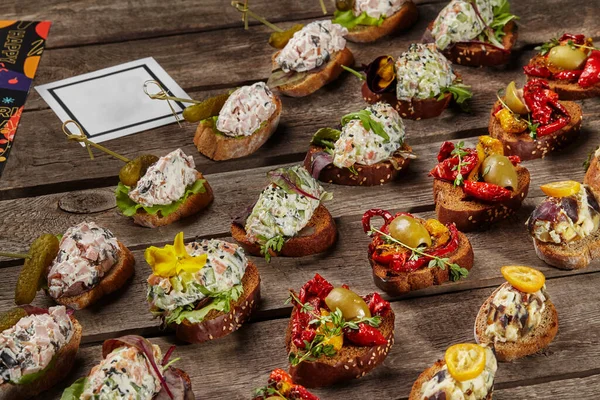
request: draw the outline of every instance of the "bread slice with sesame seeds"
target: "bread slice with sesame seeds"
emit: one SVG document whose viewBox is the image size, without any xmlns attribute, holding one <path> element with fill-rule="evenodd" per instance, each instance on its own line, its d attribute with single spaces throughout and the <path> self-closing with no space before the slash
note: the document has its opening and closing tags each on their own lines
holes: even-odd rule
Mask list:
<svg viewBox="0 0 600 400">
<path fill-rule="evenodd" d="M 489 135 L 503 142 L 504 152 L 505 155 L 513 155 L 518 156 L 524 161 L 546 157 L 547 153 L 561 149 L 565 147 L 577 139 L 580 131 L 583 116 L 581 107 L 576 103 L 569 101 L 561 101 L 561 103 L 567 110 L 571 118 L 569 123 L 564 127 L 557 131 L 547 135 L 542 136 L 538 136 L 535 140 L 530 137 L 528 130 L 518 134 L 514 134 L 504 131 L 499 121 L 494 115 L 494 111 L 500 106 L 500 102 L 496 102 L 490 115 L 489 130 Z"/>
<path fill-rule="evenodd" d="M 419 12 L 414 2 L 410 0 L 407 0 L 397 12 L 383 20 L 383 23 L 379 26 L 372 26 L 358 25 L 350 29 L 348 34 L 344 37 L 349 41 L 357 43 L 366 43 L 375 41 L 394 32 L 408 29 L 417 21 Z"/>
<path fill-rule="evenodd" d="M 387 92 L 379 94 L 371 91 L 365 81 L 361 89 L 363 98 L 367 103 L 372 104 L 379 102 L 384 102 L 390 104 L 399 114 L 403 118 L 418 120 L 433 118 L 439 116 L 450 104 L 453 96 L 449 93 L 445 93 L 441 99 L 437 97 L 422 100 L 413 98 L 409 101 L 399 100 L 395 93 Z"/>
<path fill-rule="evenodd" d="M 250 317 L 260 301 L 260 276 L 256 265 L 249 260 L 246 270 L 242 278 L 243 294 L 235 303 L 232 302 L 229 312 L 219 312 L 215 310 L 210 311 L 202 322 L 193 324 L 186 320 L 179 324 L 172 324 L 178 339 L 190 343 L 201 343 L 228 335 L 240 328 Z M 199 306 L 203 307 L 208 304 L 201 302 Z"/>
<path fill-rule="evenodd" d="M 353 186 L 369 186 L 382 185 L 395 179 L 406 171 L 410 162 L 410 158 L 404 157 L 400 154 L 412 152 L 412 148 L 404 143 L 398 152 L 393 155 L 394 162 L 386 160 L 370 165 L 354 164 L 356 174 L 347 168 L 340 168 L 330 164 L 321 170 L 318 179 L 323 182 Z M 313 173 L 313 156 L 318 153 L 326 151 L 322 147 L 311 145 L 304 160 L 304 166 L 312 176 Z"/>
<path fill-rule="evenodd" d="M 491 224 L 506 218 L 516 212 L 520 207 L 528 192 L 530 181 L 530 175 L 527 169 L 519 165 L 515 167 L 519 179 L 518 188 L 507 201 L 494 203 L 490 202 L 485 202 L 467 197 L 461 186 L 454 186 L 452 182 L 435 179 L 433 185 L 433 190 L 436 213 L 439 220 L 444 224 L 455 223 L 459 231 L 466 232 L 489 226 Z"/>
<path fill-rule="evenodd" d="M 362 347 L 350 344 L 345 341 L 340 351 L 333 357 L 322 356 L 314 361 L 304 361 L 297 365 L 289 367 L 289 372 L 294 382 L 303 386 L 311 388 L 328 386 L 354 379 L 359 379 L 368 373 L 384 361 L 394 342 L 394 334 L 395 314 L 391 309 L 382 316 L 381 324 L 378 328 L 387 340 L 387 345 L 367 347 Z M 298 351 L 292 340 L 292 332 L 293 321 L 291 317 L 286 332 L 286 348 L 289 353 Z"/>
</svg>

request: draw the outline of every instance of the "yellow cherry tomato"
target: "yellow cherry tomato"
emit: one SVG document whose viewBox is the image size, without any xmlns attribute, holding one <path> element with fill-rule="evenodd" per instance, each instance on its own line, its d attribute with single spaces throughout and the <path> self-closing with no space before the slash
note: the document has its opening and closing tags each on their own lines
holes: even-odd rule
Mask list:
<svg viewBox="0 0 600 400">
<path fill-rule="evenodd" d="M 494 155 L 495 154 L 504 155 L 504 149 L 503 145 L 501 141 L 492 137 L 488 135 L 479 136 L 478 140 L 481 145 L 486 156 Z"/>
<path fill-rule="evenodd" d="M 543 287 L 545 283 L 545 278 L 544 274 L 536 269 L 524 266 L 505 266 L 501 268 L 501 272 L 505 279 L 515 288 L 526 293 L 535 293 Z"/>
<path fill-rule="evenodd" d="M 445 360 L 448 370 L 452 377 L 458 381 L 466 381 L 475 378 L 481 374 L 484 369 L 486 362 L 486 353 L 484 348 L 479 345 L 471 343 L 464 343 L 454 345 L 448 348 L 445 354 Z"/>
<path fill-rule="evenodd" d="M 343 332 L 339 333 L 341 334 L 327 337 L 322 326 L 317 329 L 317 334 L 321 334 L 325 335 L 323 342 L 323 346 L 332 345 L 334 350 L 337 352 L 339 352 L 343 346 Z M 326 316 L 330 314 L 327 310 L 321 308 L 321 315 Z M 333 328 L 333 323 L 327 323 L 327 328 Z"/>
<path fill-rule="evenodd" d="M 545 184 L 540 187 L 543 192 L 548 196 L 561 198 L 562 197 L 566 197 L 577 194 L 581 189 L 581 184 L 576 181 L 561 181 Z"/>
<path fill-rule="evenodd" d="M 526 122 L 521 119 L 517 119 L 513 113 L 509 109 L 504 108 L 496 114 L 496 118 L 500 123 L 503 130 L 508 133 L 514 134 L 522 132 L 526 130 L 528 126 Z"/>
</svg>

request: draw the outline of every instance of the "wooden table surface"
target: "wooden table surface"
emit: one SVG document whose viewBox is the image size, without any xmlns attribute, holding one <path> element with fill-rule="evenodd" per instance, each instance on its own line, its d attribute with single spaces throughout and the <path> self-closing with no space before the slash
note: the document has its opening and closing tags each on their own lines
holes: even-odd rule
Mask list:
<svg viewBox="0 0 600 400">
<path fill-rule="evenodd" d="M 512 11 L 519 16 L 519 38 L 510 64 L 502 68 L 455 67 L 474 91 L 471 115 L 449 109 L 440 117 L 424 121 L 405 121 L 408 141 L 419 157 L 402 180 L 378 188 L 326 186 L 336 197 L 327 205 L 339 226 L 339 242 L 325 254 L 295 259 L 275 258 L 269 264 L 255 257 L 261 274 L 263 300 L 251 323 L 228 337 L 200 345 L 179 344 L 171 333 L 162 331 L 149 312 L 145 299 L 146 279 L 150 270 L 142 258 L 145 247 L 170 243 L 177 232 L 184 231 L 186 238 L 229 238 L 230 217 L 253 201 L 266 183 L 265 172 L 279 165 L 301 162 L 315 129 L 334 125 L 343 114 L 363 108 L 359 82 L 349 74 L 305 99 L 283 98 L 284 109 L 279 129 L 269 142 L 252 155 L 238 160 L 214 162 L 198 154 L 192 142 L 195 126 L 188 124 L 182 129 L 171 125 L 108 142 L 108 146 L 130 158 L 143 153 L 165 154 L 178 147 L 192 155 L 215 191 L 215 200 L 208 210 L 176 224 L 153 230 L 136 226 L 114 208 L 113 191 L 121 163 L 101 153 L 91 162 L 80 146 L 65 141 L 59 120 L 34 90 L 30 93 L 16 141 L 0 183 L 0 249 L 25 252 L 30 242 L 42 232 L 61 233 L 75 223 L 90 219 L 109 228 L 133 251 L 137 261 L 135 277 L 125 288 L 90 308 L 76 313 L 85 331 L 75 368 L 66 381 L 39 398 L 58 399 L 62 390 L 100 360 L 102 340 L 130 333 L 141 334 L 164 347 L 176 342 L 179 367 L 190 373 L 197 399 L 249 399 L 254 388 L 264 385 L 272 368 L 287 367 L 283 336 L 290 310 L 284 303 L 288 288 L 298 288 L 318 271 L 334 284 L 346 283 L 361 294 L 375 290 L 366 253 L 368 240 L 359 223 L 364 210 L 375 207 L 413 212 L 422 217 L 433 216 L 432 180 L 428 176 L 441 141 L 461 139 L 473 144 L 477 136 L 487 132 L 488 114 L 498 90 L 510 81 L 525 82 L 521 68 L 534 53 L 534 47 L 560 32 L 584 33 L 599 39 L 599 0 L 513 0 Z M 439 358 L 450 344 L 473 340 L 473 322 L 481 304 L 502 280 L 499 267 L 509 264 L 531 265 L 545 272 L 547 287 L 559 313 L 560 324 L 557 338 L 543 353 L 499 366 L 494 399 L 597 399 L 600 388 L 600 263 L 572 273 L 547 266 L 537 258 L 523 222 L 542 197 L 539 185 L 553 180 L 583 179 L 582 162 L 600 142 L 600 100 L 583 100 L 584 119 L 580 139 L 563 152 L 523 164 L 531 171 L 532 182 L 529 196 L 516 216 L 484 232 L 468 234 L 475 252 L 475 265 L 468 279 L 411 293 L 404 297 L 391 299 L 396 315 L 396 342 L 384 363 L 366 377 L 341 386 L 314 390 L 322 399 L 406 399 L 417 375 Z M 152 55 L 191 96 L 198 99 L 269 77 L 272 49 L 267 45 L 268 29 L 253 23 L 249 31 L 243 31 L 238 13 L 224 0 L 135 1 L 105 0 L 58 1 L 3 0 L 2 19 L 50 19 L 53 23 L 35 83 L 42 84 Z M 416 40 L 447 1 L 417 1 L 421 18 L 411 31 L 367 45 L 348 44 L 360 65 L 382 54 L 398 55 Z M 252 0 L 252 9 L 283 27 L 323 17 L 317 1 Z M 20 267 L 19 260 L 0 259 L 0 311 L 13 306 L 13 290 Z M 60 201 L 78 201 L 95 205 L 89 214 L 66 213 L 57 206 Z M 40 292 L 34 304 L 45 306 L 52 305 Z"/>
</svg>

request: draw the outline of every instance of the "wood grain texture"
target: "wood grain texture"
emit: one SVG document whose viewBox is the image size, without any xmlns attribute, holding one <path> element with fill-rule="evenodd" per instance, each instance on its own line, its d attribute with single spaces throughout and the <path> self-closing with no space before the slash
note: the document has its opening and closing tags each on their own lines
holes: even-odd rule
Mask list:
<svg viewBox="0 0 600 400">
<path fill-rule="evenodd" d="M 407 397 L 413 382 L 422 371 L 441 357 L 448 346 L 458 342 L 473 341 L 473 322 L 478 309 L 493 289 L 487 288 L 457 293 L 395 302 L 393 308 L 396 314 L 396 342 L 384 363 L 364 378 L 334 387 L 315 389 L 314 393 L 327 400 L 372 398 L 383 399 L 403 399 Z M 234 334 L 213 342 L 196 346 L 180 345 L 174 355 L 183 359 L 176 365 L 190 374 L 196 396 L 203 399 L 248 399 L 253 389 L 264 384 L 270 371 L 275 368 L 287 368 L 284 344 L 284 333 L 288 318 L 248 324 Z M 548 349 L 541 353 L 510 364 L 500 364 L 496 380 L 499 387 L 511 388 L 527 379 L 530 385 L 555 376 L 586 376 L 589 370 L 597 369 L 597 360 L 600 355 L 600 318 L 587 301 L 581 302 L 582 298 L 592 301 L 598 297 L 597 287 L 600 283 L 600 273 L 548 280 L 548 290 L 559 312 L 560 324 L 558 336 Z M 67 382 L 49 393 L 48 399 L 58 399 L 62 388 L 87 372 L 100 358 L 99 344 L 82 348 L 77 364 Z M 159 338 L 151 339 L 165 350 L 172 342 L 171 338 Z M 541 384 L 535 390 L 546 394 Z M 511 397 L 524 400 L 529 397 Z"/>
</svg>

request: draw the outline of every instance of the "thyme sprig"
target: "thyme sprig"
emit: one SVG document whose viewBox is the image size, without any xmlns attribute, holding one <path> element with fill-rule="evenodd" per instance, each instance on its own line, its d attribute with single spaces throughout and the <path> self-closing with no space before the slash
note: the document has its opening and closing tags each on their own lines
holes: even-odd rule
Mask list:
<svg viewBox="0 0 600 400">
<path fill-rule="evenodd" d="M 462 168 L 471 163 L 467 162 L 463 162 L 463 158 L 469 154 L 464 148 L 464 142 L 460 141 L 451 152 L 451 156 L 457 156 L 459 161 L 457 165 L 452 169 L 459 171 L 454 181 L 454 187 L 459 186 L 463 184 L 464 178 L 461 172 Z"/>
<path fill-rule="evenodd" d="M 253 396 L 254 397 L 262 397 L 273 396 L 280 397 L 283 399 L 287 398 L 284 395 L 274 387 L 270 386 L 264 386 L 266 387 L 259 388 L 254 391 Z"/>
<path fill-rule="evenodd" d="M 410 246 L 375 228 L 371 228 L 370 234 L 371 236 L 375 232 L 389 242 L 400 245 L 405 248 L 411 251 L 411 255 L 409 259 L 413 260 L 421 256 L 428 257 L 430 260 L 428 264 L 428 268 L 439 268 L 443 270 L 447 267 L 449 267 L 450 273 L 450 279 L 453 281 L 457 281 L 468 276 L 469 272 L 468 270 L 455 263 L 451 263 L 449 259 L 429 254 L 419 247 L 415 248 Z"/>
<path fill-rule="evenodd" d="M 560 45 L 559 36 L 558 36 L 551 39 L 547 42 L 533 49 L 537 51 L 543 56 L 549 53 L 551 49 Z M 566 44 L 574 50 L 578 48 L 593 50 L 600 50 L 600 48 L 593 46 L 576 44 L 572 39 L 568 39 Z"/>
</svg>

